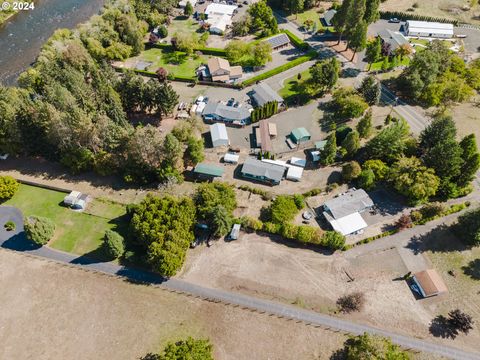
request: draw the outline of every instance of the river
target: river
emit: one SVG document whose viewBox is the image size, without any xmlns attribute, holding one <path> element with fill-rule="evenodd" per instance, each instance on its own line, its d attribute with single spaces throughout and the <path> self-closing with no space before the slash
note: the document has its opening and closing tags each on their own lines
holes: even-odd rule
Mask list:
<svg viewBox="0 0 480 360">
<path fill-rule="evenodd" d="M 99 12 L 105 0 L 35 0 L 35 10 L 22 11 L 8 20 L 4 25 L 0 26 L 0 82 L 10 86 L 15 85 L 18 77 L 20 73 L 27 69 L 30 64 L 34 62 L 43 44 L 53 33 L 56 29 L 63 28 L 73 28 L 78 24 L 85 21 L 95 14 Z"/>
</svg>

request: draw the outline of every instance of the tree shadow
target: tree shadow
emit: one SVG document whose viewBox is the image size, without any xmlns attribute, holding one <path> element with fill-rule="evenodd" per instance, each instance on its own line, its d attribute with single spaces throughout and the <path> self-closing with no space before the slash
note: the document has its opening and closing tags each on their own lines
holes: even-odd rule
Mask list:
<svg viewBox="0 0 480 360">
<path fill-rule="evenodd" d="M 9 238 L 4 241 L 0 246 L 4 248 L 21 252 L 32 251 L 36 250 L 42 247 L 42 246 L 35 243 L 27 239 L 25 232 L 23 231 L 13 235 Z"/>
<path fill-rule="evenodd" d="M 429 327 L 429 330 L 431 334 L 435 337 L 437 337 L 455 339 L 458 334 L 458 332 L 450 326 L 448 319 L 444 316 L 443 315 L 439 315 L 433 319 Z"/>
<path fill-rule="evenodd" d="M 468 265 L 462 267 L 462 269 L 465 275 L 469 276 L 473 279 L 478 280 L 480 280 L 480 259 L 476 259 L 469 262 Z"/>
<path fill-rule="evenodd" d="M 451 230 L 451 227 L 444 224 L 441 224 L 427 233 L 420 235 L 416 235 L 412 237 L 406 247 L 411 250 L 416 254 L 418 254 L 426 251 L 437 252 L 443 252 L 441 253 L 456 251 L 461 251 L 471 248 L 458 239 Z"/>
</svg>

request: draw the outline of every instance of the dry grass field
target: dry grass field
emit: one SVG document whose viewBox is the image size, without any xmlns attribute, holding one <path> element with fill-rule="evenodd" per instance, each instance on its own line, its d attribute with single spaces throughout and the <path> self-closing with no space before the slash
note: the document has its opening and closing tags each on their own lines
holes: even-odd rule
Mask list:
<svg viewBox="0 0 480 360">
<path fill-rule="evenodd" d="M 470 1 L 464 0 L 400 0 L 387 0 L 381 4 L 380 9 L 386 11 L 400 11 L 405 12 L 409 9 L 414 9 L 413 14 L 456 19 L 462 22 L 467 22 L 476 24 L 480 24 L 480 8 L 477 4 L 474 8 L 469 8 Z M 415 3 L 417 7 L 413 7 Z"/>
<path fill-rule="evenodd" d="M 166 342 L 189 336 L 209 338 L 214 345 L 215 360 L 262 359 L 328 359 L 332 352 L 341 347 L 345 339 L 343 335 L 264 315 L 171 293 L 158 288 L 132 284 L 115 278 L 78 269 L 0 249 L 0 325 L 0 359 L 72 359 L 92 360 L 103 359 L 138 359 L 149 352 L 158 352 Z"/>
</svg>

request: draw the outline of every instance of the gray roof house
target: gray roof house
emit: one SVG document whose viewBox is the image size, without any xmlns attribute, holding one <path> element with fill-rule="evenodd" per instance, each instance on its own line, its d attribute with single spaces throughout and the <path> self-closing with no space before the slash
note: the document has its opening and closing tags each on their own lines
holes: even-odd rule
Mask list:
<svg viewBox="0 0 480 360">
<path fill-rule="evenodd" d="M 248 158 L 245 162 L 242 167 L 241 173 L 243 177 L 258 181 L 265 182 L 272 185 L 278 185 L 282 179 L 284 175 L 286 168 L 285 166 L 278 165 L 276 164 L 266 163 L 256 159 Z"/>
<path fill-rule="evenodd" d="M 271 45 L 273 51 L 279 50 L 285 47 L 286 47 L 290 44 L 290 40 L 288 36 L 284 33 L 279 33 L 281 34 L 276 35 L 265 40 L 263 41 Z"/>
<path fill-rule="evenodd" d="M 241 125 L 245 125 L 249 122 L 250 118 L 250 111 L 246 107 L 242 106 L 238 107 L 228 106 L 219 102 L 208 102 L 204 109 L 202 114 L 203 118 L 207 121 L 221 121 L 234 124 Z"/>
<path fill-rule="evenodd" d="M 380 31 L 378 35 L 381 39 L 383 47 L 388 54 L 392 54 L 398 48 L 403 45 L 407 45 L 410 46 L 409 40 L 402 34 L 400 32 L 392 31 L 388 29 L 384 29 L 383 31 Z"/>
<path fill-rule="evenodd" d="M 362 189 L 352 189 L 332 199 L 328 200 L 324 203 L 324 210 L 329 213 L 334 217 L 332 218 L 338 219 L 343 217 L 357 212 L 360 213 L 374 206 L 374 204 L 372 200 L 366 192 Z"/>
<path fill-rule="evenodd" d="M 266 103 L 276 101 L 280 106 L 284 106 L 284 99 L 268 85 L 265 83 L 260 83 L 253 88 L 248 94 L 256 106 L 260 107 L 266 104 Z"/>
<path fill-rule="evenodd" d="M 335 9 L 331 9 L 327 11 L 326 11 L 323 16 L 323 21 L 325 26 L 332 26 L 332 20 L 334 16 L 337 12 Z"/>
</svg>

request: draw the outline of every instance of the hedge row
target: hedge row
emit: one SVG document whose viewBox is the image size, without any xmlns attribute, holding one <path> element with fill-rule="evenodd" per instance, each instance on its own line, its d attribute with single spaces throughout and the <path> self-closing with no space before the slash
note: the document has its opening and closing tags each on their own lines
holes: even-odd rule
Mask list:
<svg viewBox="0 0 480 360">
<path fill-rule="evenodd" d="M 317 57 L 318 54 L 314 51 L 312 51 L 305 55 L 297 58 L 292 61 L 275 68 L 251 78 L 244 81 L 241 84 L 242 87 L 250 86 L 258 81 L 264 80 L 288 70 L 303 63 L 311 60 Z"/>
<path fill-rule="evenodd" d="M 197 79 L 193 77 L 174 75 L 169 74 L 168 76 L 168 80 L 174 81 L 187 82 L 195 82 Z M 143 75 L 147 77 L 156 78 L 157 76 L 155 72 L 153 72 L 145 70 L 135 69 L 130 69 L 133 71 L 138 74 L 139 74 Z M 121 72 L 126 69 L 119 68 L 115 68 L 116 72 Z"/>
<path fill-rule="evenodd" d="M 223 49 L 218 48 L 214 48 L 198 47 L 199 48 L 194 48 L 194 52 L 195 51 L 203 52 L 201 53 L 207 55 L 220 56 L 226 56 L 227 54 L 225 50 Z M 158 44 L 149 44 L 148 46 L 153 48 L 166 49 L 173 51 L 173 46 L 170 44 L 160 44 L 156 43 Z"/>
<path fill-rule="evenodd" d="M 259 188 L 253 187 L 251 187 L 247 185 L 242 185 L 238 187 L 241 190 L 249 192 L 261 196 L 263 200 L 267 201 L 272 199 L 274 197 L 273 196 L 270 192 Z"/>
<path fill-rule="evenodd" d="M 411 20 L 423 21 L 432 22 L 447 23 L 451 23 L 455 26 L 458 26 L 458 20 L 448 19 L 429 16 L 419 15 L 415 14 L 396 11 L 380 11 L 380 18 L 387 20 L 391 18 L 396 18 L 404 21 Z"/>
<path fill-rule="evenodd" d="M 281 31 L 287 35 L 294 46 L 304 51 L 308 51 L 310 49 L 310 45 L 288 30 L 283 30 Z"/>
<path fill-rule="evenodd" d="M 315 188 L 303 193 L 302 196 L 306 198 L 315 196 L 320 194 L 324 191 L 320 188 Z"/>
</svg>

